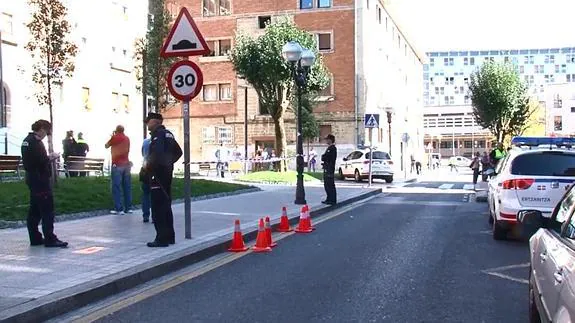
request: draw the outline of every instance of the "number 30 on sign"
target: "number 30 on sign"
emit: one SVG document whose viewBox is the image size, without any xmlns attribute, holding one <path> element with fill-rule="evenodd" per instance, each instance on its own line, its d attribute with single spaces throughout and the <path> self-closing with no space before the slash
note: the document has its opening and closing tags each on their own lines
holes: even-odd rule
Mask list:
<svg viewBox="0 0 575 323">
<path fill-rule="evenodd" d="M 203 76 L 201 70 L 195 63 L 186 60 L 175 63 L 171 68 L 168 74 L 167 80 L 170 93 L 176 98 L 183 101 L 189 101 L 198 95 L 202 88 L 203 84 Z"/>
</svg>

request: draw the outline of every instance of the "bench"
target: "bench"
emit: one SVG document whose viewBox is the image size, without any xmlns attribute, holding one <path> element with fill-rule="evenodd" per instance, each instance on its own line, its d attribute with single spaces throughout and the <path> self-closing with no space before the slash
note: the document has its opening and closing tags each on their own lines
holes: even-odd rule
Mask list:
<svg viewBox="0 0 575 323">
<path fill-rule="evenodd" d="M 84 173 L 88 176 L 93 171 L 96 175 L 103 176 L 104 174 L 104 165 L 105 163 L 104 158 L 90 158 L 78 156 L 69 156 L 67 161 L 65 162 L 63 170 L 62 168 L 59 170 L 65 172 L 69 177 L 71 172 Z"/>
<path fill-rule="evenodd" d="M 0 181 L 5 177 L 4 174 L 16 175 L 18 179 L 21 179 L 21 175 L 20 170 L 22 165 L 20 156 L 8 155 L 0 155 Z"/>
<path fill-rule="evenodd" d="M 210 171 L 214 169 L 213 167 L 212 169 L 212 164 L 210 163 L 200 163 L 198 167 L 199 167 L 199 169 L 200 175 L 202 171 L 204 171 L 206 172 L 206 176 L 209 176 Z"/>
</svg>

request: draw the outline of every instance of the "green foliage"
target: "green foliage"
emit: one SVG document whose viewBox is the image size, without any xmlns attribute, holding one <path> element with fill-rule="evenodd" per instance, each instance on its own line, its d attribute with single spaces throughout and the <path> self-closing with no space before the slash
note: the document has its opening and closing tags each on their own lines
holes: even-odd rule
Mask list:
<svg viewBox="0 0 575 323">
<path fill-rule="evenodd" d="M 244 78 L 257 92 L 262 109 L 270 114 L 275 124 L 276 149 L 278 156 L 283 156 L 286 144 L 284 118 L 287 107 L 283 102 L 292 100 L 294 84 L 292 69 L 282 56 L 282 48 L 288 41 L 298 41 L 302 47 L 312 49 L 316 55 L 316 63 L 312 66 L 304 92 L 309 93 L 318 92 L 329 84 L 328 72 L 318 51 L 314 37 L 309 33 L 300 29 L 292 22 L 286 18 L 282 18 L 266 27 L 265 34 L 257 38 L 253 38 L 247 35 L 239 35 L 236 39 L 236 44 L 231 53 L 230 58 L 239 77 Z"/>
<path fill-rule="evenodd" d="M 149 23 L 149 28 L 145 39 L 138 39 L 135 43 L 134 58 L 137 63 L 135 67 L 137 80 L 141 84 L 145 77 L 145 93 L 153 97 L 155 102 L 156 112 L 164 110 L 169 104 L 169 91 L 167 87 L 166 78 L 171 65 L 177 60 L 174 58 L 165 59 L 160 56 L 161 49 L 164 41 L 168 35 L 172 24 L 171 14 L 165 9 L 165 0 L 151 0 L 150 13 L 154 18 Z M 138 84 L 138 90 L 142 92 L 142 87 Z M 144 57 L 145 59 L 145 69 L 144 66 Z"/>
<path fill-rule="evenodd" d="M 502 142 L 510 135 L 522 133 L 534 110 L 530 105 L 526 86 L 519 76 L 512 65 L 493 62 L 485 62 L 481 68 L 472 74 L 469 87 L 471 100 L 473 105 L 473 112 L 478 124 L 491 131 L 498 141 Z"/>
<path fill-rule="evenodd" d="M 41 106 L 48 106 L 50 115 L 50 122 L 54 125 L 53 116 L 52 88 L 56 85 L 61 85 L 66 77 L 71 77 L 74 71 L 75 67 L 73 60 L 77 53 L 77 46 L 67 39 L 70 32 L 70 25 L 67 19 L 67 9 L 60 0 L 29 0 L 28 3 L 32 10 L 32 19 L 27 25 L 31 35 L 30 40 L 25 47 L 30 53 L 34 61 L 33 65 L 32 80 L 37 86 L 35 96 Z M 51 137 L 49 137 L 49 151 L 53 153 L 53 142 Z"/>
<path fill-rule="evenodd" d="M 297 182 L 297 172 L 293 171 L 282 172 L 268 171 L 261 171 L 257 172 L 254 172 L 243 175 L 235 179 L 238 181 L 252 183 L 263 183 L 286 184 L 293 184 Z M 307 173 L 304 173 L 304 182 L 318 182 L 317 175 L 311 175 Z"/>
<path fill-rule="evenodd" d="M 319 124 L 312 111 L 302 107 L 302 135 L 304 140 L 310 141 L 316 138 L 320 135 Z"/>
</svg>

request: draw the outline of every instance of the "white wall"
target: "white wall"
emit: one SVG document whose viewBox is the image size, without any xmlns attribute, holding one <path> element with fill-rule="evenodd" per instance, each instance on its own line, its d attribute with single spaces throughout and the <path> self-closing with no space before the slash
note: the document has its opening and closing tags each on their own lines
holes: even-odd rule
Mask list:
<svg viewBox="0 0 575 323">
<path fill-rule="evenodd" d="M 89 156 L 96 157 L 109 157 L 109 152 L 103 147 L 115 126 L 121 123 L 126 129 L 126 133 L 131 139 L 132 148 L 130 158 L 136 163 L 141 163 L 140 150 L 143 134 L 141 94 L 136 91 L 136 78 L 133 70 L 135 63 L 132 59 L 135 39 L 145 35 L 147 20 L 147 1 L 137 0 L 107 0 L 103 1 L 67 1 L 69 18 L 72 29 L 71 40 L 80 48 L 75 59 L 76 69 L 72 78 L 64 81 L 63 87 L 54 89 L 54 135 L 55 151 L 62 151 L 61 142 L 67 130 L 83 133 L 91 148 Z M 48 108 L 40 107 L 33 95 L 35 85 L 31 82 L 32 62 L 28 53 L 23 47 L 30 38 L 25 24 L 30 20 L 30 11 L 25 1 L 3 1 L 0 5 L 0 11 L 13 13 L 14 39 L 16 46 L 2 43 L 3 57 L 4 79 L 10 90 L 12 104 L 10 121 L 7 128 L 0 130 L 8 133 L 11 140 L 10 154 L 19 154 L 19 144 L 29 129 L 31 123 L 40 118 L 49 119 Z M 89 110 L 84 108 L 82 87 L 89 88 Z M 123 94 L 129 97 L 128 109 L 124 109 L 122 102 Z M 112 92 L 117 92 L 121 102 L 114 102 Z"/>
</svg>

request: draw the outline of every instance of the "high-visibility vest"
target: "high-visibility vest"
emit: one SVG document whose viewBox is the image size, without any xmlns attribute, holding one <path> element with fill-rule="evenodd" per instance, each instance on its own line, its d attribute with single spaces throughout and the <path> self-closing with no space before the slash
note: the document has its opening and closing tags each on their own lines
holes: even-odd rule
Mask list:
<svg viewBox="0 0 575 323">
<path fill-rule="evenodd" d="M 495 154 L 495 158 L 498 159 L 503 159 L 501 158 L 505 157 L 505 152 L 502 151 L 498 149 L 496 149 Z"/>
</svg>

